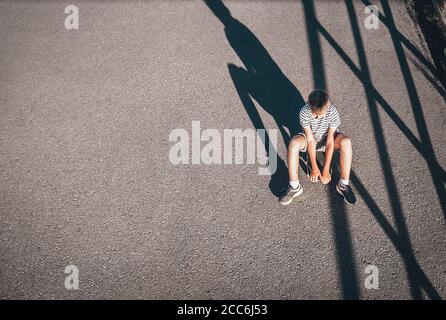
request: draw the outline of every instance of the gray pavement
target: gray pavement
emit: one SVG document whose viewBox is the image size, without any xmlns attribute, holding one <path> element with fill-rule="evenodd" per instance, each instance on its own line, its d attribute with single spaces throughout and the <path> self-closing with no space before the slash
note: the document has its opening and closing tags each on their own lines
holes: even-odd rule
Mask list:
<svg viewBox="0 0 446 320">
<path fill-rule="evenodd" d="M 121 299 L 125 298 L 170 299 L 430 299 L 446 297 L 445 151 L 446 106 L 438 86 L 429 81 L 434 66 L 418 30 L 401 2 L 392 1 L 390 6 L 374 1 L 382 14 L 378 30 L 366 30 L 363 1 L 225 1 L 226 9 L 216 2 L 178 1 L 0 1 L 0 297 L 4 299 Z M 332 186 L 313 184 L 303 176 L 304 195 L 288 207 L 279 206 L 277 195 L 286 180 L 286 141 L 294 131 L 296 111 L 314 87 L 328 89 L 341 115 L 341 130 L 352 137 L 354 154 L 352 185 L 359 199 L 355 206 L 344 205 Z M 257 175 L 258 165 L 173 165 L 169 160 L 169 133 L 179 127 L 191 132 L 192 120 L 200 120 L 202 129 L 283 129 L 278 142 L 279 168 L 273 177 Z M 79 6 L 80 30 L 64 30 L 65 6 L 70 4 Z M 64 268 L 71 263 L 79 268 L 79 290 L 66 290 Z M 368 264 L 379 268 L 379 289 L 367 289 L 364 284 Z"/>
</svg>

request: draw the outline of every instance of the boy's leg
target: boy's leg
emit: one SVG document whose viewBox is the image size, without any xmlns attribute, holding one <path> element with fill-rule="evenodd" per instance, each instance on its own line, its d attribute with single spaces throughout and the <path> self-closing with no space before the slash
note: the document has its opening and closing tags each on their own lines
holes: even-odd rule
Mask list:
<svg viewBox="0 0 446 320">
<path fill-rule="evenodd" d="M 289 181 L 299 181 L 299 155 L 300 151 L 306 149 L 306 140 L 305 136 L 299 134 L 295 136 L 291 139 L 289 144 L 287 156 L 288 165 Z"/>
<path fill-rule="evenodd" d="M 336 187 L 337 191 L 343 196 L 345 201 L 349 204 L 355 204 L 357 200 L 349 184 L 350 173 L 351 169 L 353 152 L 352 151 L 352 147 L 351 138 L 341 133 L 337 133 L 335 139 L 335 150 L 338 150 L 340 153 L 340 159 L 341 175 L 340 180 Z"/>
<path fill-rule="evenodd" d="M 338 150 L 340 152 L 341 180 L 349 180 L 352 162 L 352 149 L 351 138 L 341 133 L 337 133 L 335 139 L 335 150 Z"/>
<path fill-rule="evenodd" d="M 288 147 L 288 151 L 287 155 L 289 176 L 290 181 L 288 187 L 282 195 L 279 200 L 282 205 L 287 205 L 291 203 L 294 198 L 299 196 L 302 194 L 303 190 L 299 182 L 299 178 L 298 174 L 299 168 L 299 152 L 306 149 L 306 140 L 305 136 L 299 134 L 295 136 L 291 139 Z"/>
</svg>

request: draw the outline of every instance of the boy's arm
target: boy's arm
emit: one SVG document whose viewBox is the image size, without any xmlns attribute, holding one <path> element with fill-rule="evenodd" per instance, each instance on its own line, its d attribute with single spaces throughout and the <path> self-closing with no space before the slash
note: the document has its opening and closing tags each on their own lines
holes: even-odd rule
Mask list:
<svg viewBox="0 0 446 320">
<path fill-rule="evenodd" d="M 330 174 L 329 172 L 334 150 L 334 134 L 336 130 L 337 129 L 329 127 L 331 128 L 328 129 L 326 146 L 325 157 L 325 161 L 324 166 L 322 172 L 322 176 L 327 178 Z"/>
</svg>

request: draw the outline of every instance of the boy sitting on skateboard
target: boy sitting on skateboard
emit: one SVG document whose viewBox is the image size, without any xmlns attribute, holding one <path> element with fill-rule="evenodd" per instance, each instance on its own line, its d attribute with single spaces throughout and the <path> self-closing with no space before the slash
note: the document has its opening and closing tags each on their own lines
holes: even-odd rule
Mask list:
<svg viewBox="0 0 446 320">
<path fill-rule="evenodd" d="M 352 147 L 350 137 L 338 131 L 340 123 L 340 118 L 336 108 L 332 105 L 326 92 L 322 90 L 315 90 L 309 95 L 307 104 L 301 110 L 299 116 L 301 125 L 304 132 L 299 133 L 290 140 L 287 157 L 288 161 L 289 185 L 284 193 L 280 198 L 281 205 L 288 205 L 297 197 L 303 193 L 303 189 L 300 184 L 298 175 L 299 167 L 299 152 L 308 152 L 309 160 L 311 167 L 310 181 L 315 182 L 320 180 L 323 184 L 327 184 L 331 181 L 330 166 L 332 161 L 333 153 L 335 150 L 340 152 L 340 159 L 341 175 L 338 183 L 336 189 L 343 197 L 348 204 L 356 204 L 356 198 L 349 184 L 349 179 L 352 161 Z M 319 169 L 316 158 L 316 151 L 325 152 L 325 161 L 322 171 Z"/>
</svg>

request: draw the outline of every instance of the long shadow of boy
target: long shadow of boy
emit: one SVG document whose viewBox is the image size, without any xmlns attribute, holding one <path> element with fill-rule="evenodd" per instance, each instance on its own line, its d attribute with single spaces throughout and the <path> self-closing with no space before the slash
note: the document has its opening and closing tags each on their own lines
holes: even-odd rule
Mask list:
<svg viewBox="0 0 446 320">
<path fill-rule="evenodd" d="M 284 142 L 287 147 L 290 139 L 300 130 L 299 117 L 300 109 L 306 104 L 299 91 L 283 73 L 256 36 L 244 25 L 232 17 L 228 8 L 219 0 L 204 0 L 207 5 L 224 26 L 224 30 L 229 43 L 244 64 L 245 68 L 228 63 L 228 69 L 237 91 L 246 111 L 256 130 L 266 128 L 252 99 L 256 100 L 259 105 L 273 117 L 281 133 Z M 271 191 L 275 196 L 279 196 L 281 190 L 288 185 L 288 170 L 282 158 L 277 156 L 277 171 L 272 175 L 269 185 Z M 265 144 L 267 156 L 272 152 L 277 155 L 277 150 L 270 150 L 269 137 L 266 133 Z"/>
</svg>

